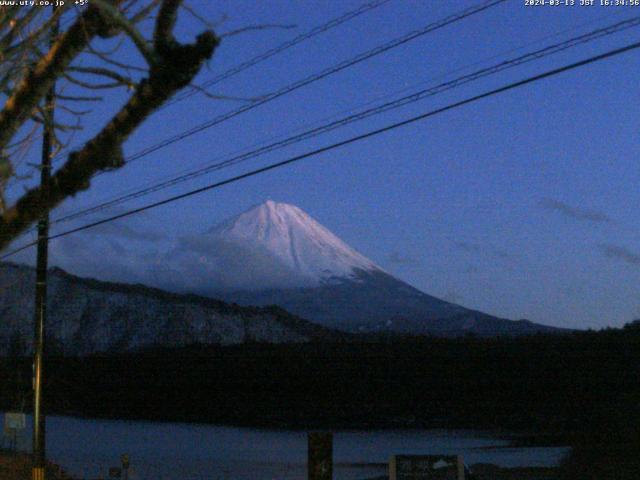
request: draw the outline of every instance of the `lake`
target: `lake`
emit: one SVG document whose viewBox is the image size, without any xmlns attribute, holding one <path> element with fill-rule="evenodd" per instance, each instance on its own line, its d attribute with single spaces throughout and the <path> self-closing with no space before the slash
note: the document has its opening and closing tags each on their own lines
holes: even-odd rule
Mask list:
<svg viewBox="0 0 640 480">
<path fill-rule="evenodd" d="M 149 480 L 174 479 L 187 480 L 222 479 L 236 480 L 306 479 L 306 433 L 302 431 L 238 428 L 199 424 L 84 419 L 51 415 L 47 420 L 47 457 L 62 466 L 70 473 L 81 478 L 107 477 L 108 467 L 119 465 L 121 455 L 126 452 L 131 459 L 130 480 Z M 486 432 L 459 430 L 341 430 L 334 433 L 334 479 L 339 480 L 357 480 L 384 474 L 391 454 L 462 454 L 467 465 L 482 462 L 508 466 L 548 466 L 558 464 L 568 449 L 560 447 L 510 448 L 507 441 Z M 20 439 L 20 448 L 30 449 L 30 429 Z"/>
</svg>

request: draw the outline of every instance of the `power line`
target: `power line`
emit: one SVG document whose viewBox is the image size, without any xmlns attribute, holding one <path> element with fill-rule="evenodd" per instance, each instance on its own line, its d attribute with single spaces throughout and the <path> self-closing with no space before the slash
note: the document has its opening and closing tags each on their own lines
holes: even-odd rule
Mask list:
<svg viewBox="0 0 640 480">
<path fill-rule="evenodd" d="M 52 223 L 60 223 L 103 210 L 114 205 L 152 193 L 227 167 L 234 165 L 261 155 L 317 136 L 363 119 L 401 107 L 458 87 L 468 83 L 532 61 L 537 60 L 627 29 L 640 25 L 640 15 L 578 36 L 519 56 L 453 79 L 430 88 L 424 89 L 397 99 L 343 118 L 253 150 L 164 181 L 156 184 L 115 198 L 86 209 L 80 210 L 57 219 Z"/>
<path fill-rule="evenodd" d="M 338 72 L 405 44 L 422 36 L 473 15 L 482 12 L 508 0 L 486 0 L 476 5 L 459 11 L 395 39 L 366 51 L 310 76 L 288 85 L 267 95 L 256 102 L 218 116 L 208 121 L 144 149 L 125 159 L 126 163 L 130 164 L 154 152 L 191 136 L 250 110 Z M 94 175 L 95 178 L 107 172 L 101 171 Z"/>
<path fill-rule="evenodd" d="M 573 27 L 551 35 L 548 35 L 539 39 L 538 38 L 538 42 L 561 34 L 570 31 L 575 30 L 580 27 L 588 25 L 598 21 L 606 17 L 615 16 L 609 14 L 607 15 L 603 15 L 594 20 L 589 21 Z M 482 61 L 478 61 L 463 67 L 451 71 L 446 74 L 438 76 L 443 77 L 449 74 L 451 74 L 482 63 Z M 130 163 L 137 160 L 139 159 L 133 156 L 146 156 L 145 151 L 139 151 L 130 158 L 126 160 Z M 336 18 L 326 23 L 315 28 L 314 30 L 318 30 L 327 25 L 333 22 L 337 22 L 341 17 Z M 501 52 L 504 54 L 520 50 L 524 47 L 524 45 L 519 47 L 514 48 Z M 351 12 L 347 12 L 343 17 L 345 17 L 360 10 L 358 9 Z M 484 59 L 484 61 L 490 60 L 499 56 L 499 54 Z M 405 88 L 395 93 L 400 93 L 408 90 L 411 88 Z M 94 175 L 94 177 L 99 176 L 107 172 L 99 172 Z M 61 153 L 57 156 L 53 158 L 54 162 L 61 157 Z M 392 95 L 385 95 L 379 98 L 387 98 Z M 371 100 L 363 105 L 364 106 L 368 105 L 372 103 Z M 162 109 L 169 104 L 166 104 L 162 106 L 159 108 Z M 325 119 L 335 118 L 335 115 L 334 115 Z M 227 72 L 224 72 L 220 75 L 226 75 Z M 175 100 L 168 103 L 173 103 L 174 101 L 178 101 L 178 99 Z M 307 34 L 302 35 L 308 35 L 312 32 L 307 32 Z M 367 7 L 364 4 L 361 8 Z M 537 43 L 536 41 L 531 43 Z M 270 137 L 273 138 L 278 138 L 276 137 Z M 152 146 L 147 148 L 154 147 Z M 252 60 L 246 61 L 248 62 Z"/>
<path fill-rule="evenodd" d="M 95 211 L 99 207 L 111 205 L 116 201 L 126 201 L 130 195 L 137 197 L 139 192 L 141 192 L 141 187 L 134 187 L 104 201 L 96 206 L 80 210 L 67 215 L 56 220 L 57 222 L 61 222 L 71 218 Z M 518 47 L 512 48 L 471 63 L 432 78 L 429 80 L 435 80 L 441 78 L 445 78 L 450 75 L 470 68 L 488 61 L 498 58 L 503 55 L 522 50 L 526 45 L 521 45 Z M 595 20 L 592 20 L 562 31 L 549 35 L 543 37 L 529 43 L 536 44 L 550 38 L 556 37 L 566 32 L 573 31 L 607 17 L 620 16 L 619 15 L 604 15 Z M 270 137 L 264 141 L 255 143 L 243 149 L 237 150 L 231 154 L 236 155 L 247 155 L 258 152 L 255 150 L 247 150 L 256 146 L 261 146 L 260 149 L 267 148 L 272 145 L 265 145 L 266 141 L 285 137 L 281 134 Z M 352 107 L 313 123 L 304 125 L 292 131 L 291 133 L 299 132 L 303 131 L 310 126 L 315 126 L 320 125 L 324 122 L 335 118 L 341 114 L 353 111 L 357 107 Z M 406 87 L 392 93 L 383 95 L 358 106 L 357 108 L 363 108 L 376 102 L 376 101 L 390 98 L 394 95 L 400 94 L 409 91 L 417 86 L 413 85 L 410 87 Z M 208 161 L 203 164 L 194 171 L 186 169 L 176 173 L 180 176 L 194 174 L 206 168 L 213 167 Z M 147 182 L 148 186 L 142 187 L 143 189 L 152 188 L 161 185 L 153 182 Z M 174 180 L 177 177 L 170 177 L 162 183 Z M 427 85 L 428 81 L 421 81 L 418 85 Z"/>
<path fill-rule="evenodd" d="M 294 46 L 302 42 L 325 32 L 389 2 L 391 0 L 377 0 L 361 5 L 361 6 L 338 17 L 334 18 L 323 24 L 319 25 L 308 31 L 280 44 L 215 76 L 202 84 L 202 88 L 207 88 L 225 80 Z M 191 91 L 179 96 L 164 104 L 162 108 L 183 100 L 197 93 L 196 91 Z"/>
<path fill-rule="evenodd" d="M 213 118 L 187 130 L 146 148 L 134 154 L 126 159 L 126 163 L 130 164 L 154 152 L 228 120 L 315 82 L 400 46 L 434 31 L 500 4 L 508 0 L 488 0 L 478 5 L 459 11 L 440 20 L 429 24 L 422 28 L 408 33 L 398 38 L 348 59 L 340 63 L 281 88 L 264 96 L 260 99 L 252 103 Z M 105 172 L 99 172 L 95 176 L 99 175 Z"/>
<path fill-rule="evenodd" d="M 207 81 L 201 87 L 207 88 L 221 82 L 286 50 L 305 41 L 341 25 L 361 15 L 377 8 L 391 1 L 392 0 L 373 0 L 343 14 L 315 27 L 308 31 L 278 45 L 227 70 Z M 185 92 L 162 105 L 158 110 L 161 110 L 171 105 L 181 101 L 197 93 L 197 91 Z M 59 153 L 53 160 L 55 161 L 61 158 L 65 154 Z"/>
<path fill-rule="evenodd" d="M 47 237 L 51 240 L 82 231 L 90 228 L 126 217 L 186 198 L 282 167 L 326 152 L 376 136 L 381 134 L 475 102 L 532 83 L 612 57 L 640 48 L 640 41 L 577 62 L 547 71 L 468 98 L 448 105 L 372 131 L 323 147 L 233 177 L 156 202 L 119 214 Z M 16 249 L 0 257 L 3 260 L 38 243 L 32 242 Z"/>
</svg>

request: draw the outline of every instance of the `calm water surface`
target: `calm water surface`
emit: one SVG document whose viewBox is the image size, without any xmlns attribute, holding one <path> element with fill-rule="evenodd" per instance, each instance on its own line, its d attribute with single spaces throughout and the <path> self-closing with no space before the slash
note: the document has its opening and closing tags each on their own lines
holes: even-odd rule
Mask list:
<svg viewBox="0 0 640 480">
<path fill-rule="evenodd" d="M 166 423 L 80 419 L 68 417 L 52 416 L 47 418 L 47 454 L 49 458 L 63 466 L 71 473 L 81 478 L 107 477 L 109 466 L 118 466 L 121 454 L 127 453 L 131 460 L 131 480 L 148 480 L 172 479 L 189 480 L 224 479 L 235 480 L 306 479 L 306 432 L 225 427 L 200 424 Z M 507 448 L 507 442 L 487 433 L 457 430 L 348 430 L 334 432 L 334 479 L 339 480 L 357 480 L 384 474 L 387 469 L 383 466 L 392 454 L 462 454 L 466 464 L 482 462 L 493 463 L 505 466 L 545 466 L 557 464 L 569 449 L 563 448 Z M 30 449 L 30 430 L 20 440 L 21 448 Z"/>
</svg>

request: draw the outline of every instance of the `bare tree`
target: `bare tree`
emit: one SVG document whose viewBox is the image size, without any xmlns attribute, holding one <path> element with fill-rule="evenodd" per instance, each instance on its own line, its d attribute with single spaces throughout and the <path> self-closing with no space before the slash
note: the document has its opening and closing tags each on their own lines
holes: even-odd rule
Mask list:
<svg viewBox="0 0 640 480">
<path fill-rule="evenodd" d="M 0 94 L 7 99 L 0 113 L 0 249 L 4 248 L 34 223 L 44 211 L 51 210 L 67 198 L 89 188 L 92 176 L 101 171 L 120 168 L 124 163 L 122 145 L 148 117 L 178 91 L 190 85 L 202 66 L 212 55 L 220 40 L 210 29 L 199 33 L 193 43 L 184 44 L 175 40 L 174 31 L 183 0 L 92 0 L 81 10 L 70 4 L 54 9 L 0 6 Z M 102 91 L 122 88 L 128 96 L 122 107 L 102 124 L 98 132 L 64 157 L 64 162 L 52 175 L 48 198 L 43 201 L 39 186 L 28 188 L 11 205 L 6 201 L 5 189 L 8 183 L 17 179 L 17 168 L 48 114 L 43 106 L 46 93 L 57 80 L 64 86 L 57 93 L 57 109 L 66 114 L 62 121 L 56 115 L 55 142 L 58 151 L 69 142 L 75 131 L 82 128 L 87 105 L 103 100 Z M 125 42 L 132 46 L 141 60 L 137 65 L 128 63 L 116 54 Z M 94 45 L 101 39 L 119 40 L 116 47 L 109 51 L 101 50 Z"/>
</svg>

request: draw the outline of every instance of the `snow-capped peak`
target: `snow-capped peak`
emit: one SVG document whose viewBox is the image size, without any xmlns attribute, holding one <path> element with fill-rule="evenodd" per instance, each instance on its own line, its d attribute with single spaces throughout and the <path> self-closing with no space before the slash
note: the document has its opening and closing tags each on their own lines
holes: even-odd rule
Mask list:
<svg viewBox="0 0 640 480">
<path fill-rule="evenodd" d="M 313 283 L 320 283 L 334 277 L 351 277 L 356 269 L 365 270 L 381 270 L 374 263 L 353 249 L 299 208 L 293 205 L 269 200 L 213 228 L 209 233 L 220 240 L 267 253 L 296 274 Z"/>
</svg>

